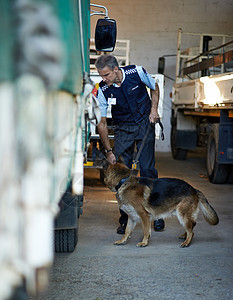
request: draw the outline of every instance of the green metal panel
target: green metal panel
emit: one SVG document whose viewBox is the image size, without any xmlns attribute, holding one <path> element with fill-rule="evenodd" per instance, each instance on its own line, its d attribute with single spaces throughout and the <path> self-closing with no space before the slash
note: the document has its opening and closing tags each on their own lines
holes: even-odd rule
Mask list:
<svg viewBox="0 0 233 300">
<path fill-rule="evenodd" d="M 13 49 L 12 46 L 13 38 L 13 34 L 11 24 L 11 1 L 5 0 L 0 0 L 0 81 L 8 81 L 12 79 L 12 53 Z"/>
<path fill-rule="evenodd" d="M 90 57 L 89 53 L 90 45 L 90 1 L 88 0 L 84 0 L 80 1 L 82 2 L 83 19 L 83 23 L 84 41 L 84 53 L 86 54 L 85 57 L 85 72 L 89 73 L 90 69 Z"/>
<path fill-rule="evenodd" d="M 61 87 L 66 90 L 70 92 L 81 94 L 82 90 L 83 68 L 82 63 L 81 56 L 80 29 L 78 10 L 77 1 L 71 0 L 64 1 L 60 0 L 57 6 L 58 15 L 60 19 L 61 23 L 62 37 L 64 41 L 65 50 L 66 58 L 66 73 L 64 81 Z"/>
<path fill-rule="evenodd" d="M 90 26 L 90 0 L 44 0 L 43 2 L 50 4 L 52 7 L 59 20 L 61 31 L 61 39 L 62 39 L 65 52 L 65 59 L 64 64 L 66 67 L 66 71 L 64 80 L 60 87 L 60 88 L 65 90 L 74 94 L 81 94 L 83 90 L 83 76 L 84 72 L 89 73 L 89 48 Z M 13 48 L 13 42 L 15 39 L 15 32 L 11 17 L 13 14 L 11 9 L 12 1 L 4 0 L 0 0 L 0 13 L 1 11 L 0 23 L 0 81 L 7 80 L 11 80 L 13 76 L 14 61 Z M 31 0 L 31 2 L 39 3 L 43 1 L 40 0 Z"/>
<path fill-rule="evenodd" d="M 73 93 L 74 94 L 81 94 L 83 89 L 83 72 L 89 72 L 89 52 L 90 18 L 90 0 L 60 0 L 56 1 L 54 0 L 50 2 L 52 2 L 60 20 L 62 37 L 63 38 L 66 56 L 66 75 L 64 81 L 61 86 L 61 88 Z"/>
</svg>

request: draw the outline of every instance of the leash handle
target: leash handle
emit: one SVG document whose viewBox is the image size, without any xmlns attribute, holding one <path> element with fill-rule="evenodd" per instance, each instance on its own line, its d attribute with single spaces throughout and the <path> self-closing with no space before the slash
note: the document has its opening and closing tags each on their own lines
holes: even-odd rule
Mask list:
<svg viewBox="0 0 233 300">
<path fill-rule="evenodd" d="M 161 140 L 164 140 L 165 139 L 164 134 L 164 128 L 160 118 L 156 120 L 155 124 L 158 123 L 161 128 Z"/>
</svg>

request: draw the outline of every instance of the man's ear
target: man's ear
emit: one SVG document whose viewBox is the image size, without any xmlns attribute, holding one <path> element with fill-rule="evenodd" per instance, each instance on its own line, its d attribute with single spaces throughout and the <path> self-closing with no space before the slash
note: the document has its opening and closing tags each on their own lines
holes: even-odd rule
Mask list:
<svg viewBox="0 0 233 300">
<path fill-rule="evenodd" d="M 120 154 L 117 159 L 118 164 L 119 163 L 121 163 L 125 164 L 125 162 L 123 158 L 122 154 Z"/>
</svg>

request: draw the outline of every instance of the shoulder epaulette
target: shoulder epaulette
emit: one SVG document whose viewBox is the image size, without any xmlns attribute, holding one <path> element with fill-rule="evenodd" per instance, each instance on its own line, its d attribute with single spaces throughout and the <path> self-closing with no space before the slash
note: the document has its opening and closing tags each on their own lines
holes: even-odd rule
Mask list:
<svg viewBox="0 0 233 300">
<path fill-rule="evenodd" d="M 99 86 L 103 92 L 108 88 L 109 88 L 109 86 L 103 82 L 100 82 Z"/>
<path fill-rule="evenodd" d="M 137 70 L 135 65 L 132 65 L 126 68 L 125 69 L 125 74 L 128 75 L 132 74 L 137 72 Z"/>
</svg>

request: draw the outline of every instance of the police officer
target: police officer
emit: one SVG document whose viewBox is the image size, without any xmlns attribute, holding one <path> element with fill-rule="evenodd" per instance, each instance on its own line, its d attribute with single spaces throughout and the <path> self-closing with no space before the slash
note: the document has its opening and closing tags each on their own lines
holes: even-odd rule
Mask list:
<svg viewBox="0 0 233 300">
<path fill-rule="evenodd" d="M 159 117 L 158 111 L 159 95 L 159 86 L 155 81 L 146 71 L 142 66 L 131 65 L 120 68 L 116 59 L 113 55 L 102 55 L 97 59 L 95 64 L 99 74 L 103 80 L 99 83 L 98 98 L 100 104 L 101 116 L 101 120 L 98 126 L 98 131 L 106 153 L 107 159 L 111 164 L 116 163 L 116 157 L 122 155 L 126 165 L 131 169 L 135 145 L 136 144 L 138 150 L 146 133 L 148 126 L 150 127 L 148 135 L 139 158 L 140 176 L 145 177 L 158 178 L 158 173 L 155 167 L 155 152 L 154 148 L 155 142 L 155 135 L 154 124 Z M 108 136 L 107 119 L 107 109 L 110 105 L 114 127 L 114 154 L 111 148 Z M 127 214 L 120 210 L 121 215 L 119 220 L 120 224 L 116 233 L 124 234 L 128 218 Z M 154 230 L 159 231 L 164 229 L 164 223 L 163 219 L 159 219 L 154 222 Z M 149 97 L 146 86 L 150 89 L 151 98 Z"/>
</svg>

